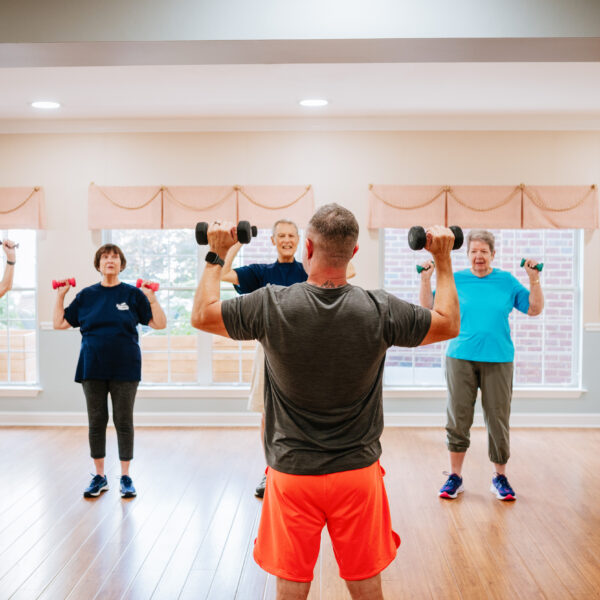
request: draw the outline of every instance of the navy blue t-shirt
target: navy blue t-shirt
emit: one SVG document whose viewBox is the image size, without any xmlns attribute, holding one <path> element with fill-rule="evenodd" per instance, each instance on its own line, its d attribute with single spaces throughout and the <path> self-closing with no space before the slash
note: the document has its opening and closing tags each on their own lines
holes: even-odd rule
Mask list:
<svg viewBox="0 0 600 600">
<path fill-rule="evenodd" d="M 80 354 L 75 377 L 76 382 L 90 379 L 105 380 L 137 381 L 141 380 L 141 354 L 136 326 L 140 323 L 147 326 L 152 317 L 151 307 L 147 298 L 141 290 L 131 285 L 123 283 L 112 287 L 106 287 L 98 283 L 81 290 L 70 305 L 65 309 L 64 317 L 71 326 L 80 328 L 82 339 Z"/>
<path fill-rule="evenodd" d="M 243 294 L 250 293 L 269 284 L 275 285 L 288 286 L 306 281 L 308 276 L 301 263 L 295 260 L 290 263 L 277 262 L 270 264 L 253 264 L 235 269 L 240 284 L 233 286 L 239 294 Z"/>
</svg>

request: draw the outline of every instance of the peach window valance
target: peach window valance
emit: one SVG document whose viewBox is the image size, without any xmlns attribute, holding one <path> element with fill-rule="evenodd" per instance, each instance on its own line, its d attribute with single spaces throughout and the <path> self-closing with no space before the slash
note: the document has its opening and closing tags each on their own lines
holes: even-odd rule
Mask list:
<svg viewBox="0 0 600 600">
<path fill-rule="evenodd" d="M 91 182 L 88 191 L 88 219 L 89 229 L 149 229 L 160 228 L 163 219 L 162 186 L 142 186 L 130 187 L 98 186 Z"/>
<path fill-rule="evenodd" d="M 274 222 L 280 219 L 287 219 L 293 221 L 301 228 L 307 225 L 314 211 L 314 200 L 313 187 L 309 186 L 241 186 L 237 187 L 238 199 L 238 219 L 248 221 L 260 228 L 270 228 Z"/>
<path fill-rule="evenodd" d="M 164 202 L 164 215 L 162 227 L 166 229 L 194 228 L 198 221 L 211 221 L 217 219 L 237 222 L 237 213 L 236 190 L 231 186 L 211 186 L 193 187 L 171 186 L 164 188 L 163 198 Z"/>
<path fill-rule="evenodd" d="M 44 190 L 40 187 L 9 187 L 5 188 L 0 188 L 0 228 L 7 229 L 42 229 L 46 228 Z"/>
<path fill-rule="evenodd" d="M 216 219 L 233 221 L 246 220 L 259 227 L 270 227 L 274 221 L 283 218 L 295 221 L 301 227 L 307 223 L 314 210 L 314 198 L 312 186 L 159 186 L 101 187 L 92 183 L 89 188 L 88 201 L 88 220 L 90 229 L 157 229 L 194 228 L 197 221 L 208 221 Z"/>
<path fill-rule="evenodd" d="M 598 195 L 596 186 L 534 186 L 522 184 L 516 186 L 421 186 L 369 185 L 369 228 L 402 227 L 406 228 L 416 224 L 427 226 L 434 224 L 459 225 L 465 228 L 479 227 L 520 229 L 575 228 L 593 229 L 598 228 Z"/>
</svg>

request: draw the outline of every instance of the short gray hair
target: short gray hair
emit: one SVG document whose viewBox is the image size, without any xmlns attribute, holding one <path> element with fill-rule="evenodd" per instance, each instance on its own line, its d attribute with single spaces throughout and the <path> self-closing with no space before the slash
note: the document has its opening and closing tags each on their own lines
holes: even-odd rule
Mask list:
<svg viewBox="0 0 600 600">
<path fill-rule="evenodd" d="M 280 224 L 288 224 L 294 226 L 296 230 L 296 234 L 299 235 L 299 230 L 297 224 L 292 221 L 284 219 L 278 219 L 274 224 L 272 228 L 272 235 L 275 236 L 277 231 L 277 226 Z"/>
<path fill-rule="evenodd" d="M 486 230 L 480 229 L 471 229 L 467 236 L 467 254 L 470 250 L 470 246 L 471 242 L 475 240 L 484 242 L 488 245 L 492 254 L 494 253 L 495 249 L 495 239 L 494 235 L 490 232 Z"/>
<path fill-rule="evenodd" d="M 309 233 L 317 233 L 317 238 L 312 240 L 318 248 L 326 254 L 331 265 L 337 267 L 342 266 L 351 260 L 358 239 L 359 225 L 353 213 L 347 209 L 335 203 L 331 203 L 321 207 L 314 213 L 309 223 Z"/>
</svg>

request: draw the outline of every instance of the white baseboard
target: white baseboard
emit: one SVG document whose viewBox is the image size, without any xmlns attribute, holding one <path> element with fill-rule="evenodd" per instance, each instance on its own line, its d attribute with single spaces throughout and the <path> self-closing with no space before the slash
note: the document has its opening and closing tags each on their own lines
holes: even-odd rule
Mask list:
<svg viewBox="0 0 600 600">
<path fill-rule="evenodd" d="M 596 428 L 600 427 L 600 413 L 516 413 L 512 412 L 510 423 L 512 428 L 525 427 L 554 428 Z M 390 427 L 444 427 L 446 422 L 446 413 L 385 413 L 385 426 Z M 474 427 L 485 427 L 482 413 L 475 413 Z"/>
<path fill-rule="evenodd" d="M 225 413 L 212 413 L 204 412 L 186 413 L 182 412 L 162 413 L 139 412 L 135 414 L 135 427 L 251 427 L 260 425 L 260 414 L 248 412 L 238 413 L 229 412 Z M 81 412 L 18 412 L 0 411 L 0 426 L 88 426 L 87 413 Z M 111 419 L 108 426 L 113 426 Z"/>
<path fill-rule="evenodd" d="M 139 412 L 135 414 L 135 427 L 259 427 L 260 417 L 259 413 L 243 412 L 192 412 L 170 412 Z M 513 413 L 511 417 L 511 427 L 553 427 L 596 428 L 600 427 L 600 413 Z M 87 426 L 87 414 L 83 412 L 20 412 L 0 411 L 0 426 Z M 445 413 L 385 413 L 385 426 L 390 427 L 445 427 Z M 474 427 L 483 427 L 483 418 L 481 414 L 475 414 Z"/>
</svg>

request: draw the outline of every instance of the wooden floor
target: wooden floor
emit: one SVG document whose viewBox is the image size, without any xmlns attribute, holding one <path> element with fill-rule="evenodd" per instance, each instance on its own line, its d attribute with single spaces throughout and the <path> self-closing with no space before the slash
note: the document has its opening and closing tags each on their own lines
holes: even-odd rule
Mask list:
<svg viewBox="0 0 600 600">
<path fill-rule="evenodd" d="M 0 436 L 0 599 L 167 599 L 274 599 L 274 580 L 255 565 L 251 553 L 262 503 L 251 495 L 263 468 L 257 429 L 138 429 L 132 474 L 140 495 L 126 502 L 119 497 L 115 432 L 109 434 L 108 474 L 111 490 L 95 500 L 81 498 L 91 467 L 87 449 L 87 430 L 79 428 L 2 428 Z M 487 462 L 484 431 L 475 429 L 464 475 L 466 492 L 453 502 L 437 498 L 447 460 L 441 429 L 393 429 L 385 431 L 383 462 L 395 529 L 403 540 L 396 559 L 383 574 L 386 599 L 583 599 L 600 598 L 600 430 L 513 430 L 510 479 L 520 499 L 514 503 L 499 502 L 489 491 L 491 469 Z M 338 575 L 329 540 L 324 533 L 321 556 L 317 564 L 310 600 L 331 600 L 350 598 Z"/>
</svg>

